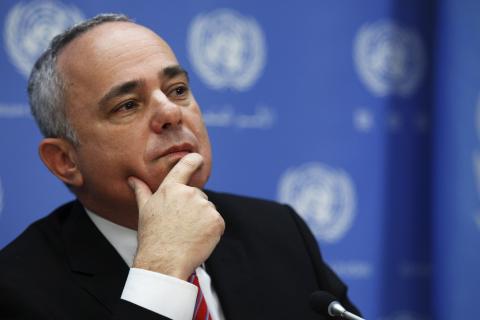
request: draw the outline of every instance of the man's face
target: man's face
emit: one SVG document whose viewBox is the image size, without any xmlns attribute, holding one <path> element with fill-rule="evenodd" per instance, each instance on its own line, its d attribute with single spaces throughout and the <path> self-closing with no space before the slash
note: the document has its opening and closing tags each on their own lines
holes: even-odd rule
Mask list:
<svg viewBox="0 0 480 320">
<path fill-rule="evenodd" d="M 201 188 L 210 176 L 211 162 L 211 153 L 209 139 L 197 104 L 190 90 L 187 75 L 179 66 L 175 56 L 167 44 L 153 32 L 141 26 L 126 22 L 110 22 L 96 27 L 82 35 L 64 48 L 58 59 L 57 66 L 66 83 L 66 109 L 68 118 L 78 136 L 80 144 L 73 150 L 82 179 L 81 185 L 75 187 L 77 195 L 87 208 L 107 217 L 123 211 L 133 212 L 136 205 L 134 196 L 127 183 L 128 176 L 134 176 L 144 181 L 155 191 L 173 166 L 188 152 L 198 152 L 204 157 L 204 164 L 193 176 L 189 184 Z"/>
</svg>

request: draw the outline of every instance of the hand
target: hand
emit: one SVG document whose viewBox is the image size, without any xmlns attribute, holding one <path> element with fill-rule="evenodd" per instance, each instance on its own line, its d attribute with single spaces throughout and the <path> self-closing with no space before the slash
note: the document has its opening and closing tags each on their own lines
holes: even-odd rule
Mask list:
<svg viewBox="0 0 480 320">
<path fill-rule="evenodd" d="M 187 185 L 192 175 L 199 169 L 203 162 L 203 158 L 198 153 L 190 153 L 185 156 L 175 165 L 164 179 L 156 192 L 152 194 L 150 188 L 142 181 L 134 177 L 129 177 L 129 183 L 134 190 L 139 212 L 138 235 L 138 249 L 134 260 L 133 267 L 145 269 L 176 277 L 185 280 L 194 272 L 195 268 L 202 264 L 210 255 L 222 236 L 225 226 L 224 220 L 217 211 L 215 207 L 201 190 Z"/>
</svg>

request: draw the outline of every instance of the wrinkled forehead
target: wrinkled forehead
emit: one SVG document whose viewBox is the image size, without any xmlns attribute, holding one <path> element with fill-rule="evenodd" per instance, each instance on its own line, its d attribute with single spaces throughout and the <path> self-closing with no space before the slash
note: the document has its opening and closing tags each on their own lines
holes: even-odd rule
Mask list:
<svg viewBox="0 0 480 320">
<path fill-rule="evenodd" d="M 63 49 L 57 60 L 57 65 L 61 71 L 72 71 L 71 69 L 83 70 L 88 69 L 104 68 L 127 59 L 138 59 L 139 53 L 144 60 L 151 56 L 159 56 L 163 58 L 167 64 L 178 64 L 177 60 L 172 50 L 166 42 L 150 29 L 131 22 L 107 22 L 91 29 L 76 38 Z"/>
<path fill-rule="evenodd" d="M 134 81 L 158 78 L 158 73 L 173 66 L 178 66 L 178 62 L 173 52 L 165 41 L 148 28 L 129 22 L 109 22 L 95 27 L 68 44 L 60 54 L 57 61 L 57 67 L 64 81 L 67 105 L 72 104 L 90 104 L 97 103 L 101 96 L 119 84 Z"/>
</svg>

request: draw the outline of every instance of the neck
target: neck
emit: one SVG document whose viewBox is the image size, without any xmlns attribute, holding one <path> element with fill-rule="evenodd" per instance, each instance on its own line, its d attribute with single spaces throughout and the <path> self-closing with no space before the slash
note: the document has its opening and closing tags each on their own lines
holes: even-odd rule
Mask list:
<svg viewBox="0 0 480 320">
<path fill-rule="evenodd" d="M 138 211 L 136 203 L 132 204 L 131 203 L 113 204 L 108 205 L 107 203 L 103 202 L 99 206 L 97 201 L 91 201 L 90 199 L 82 197 L 80 195 L 76 195 L 84 207 L 101 217 L 114 223 L 133 230 L 138 230 Z"/>
</svg>

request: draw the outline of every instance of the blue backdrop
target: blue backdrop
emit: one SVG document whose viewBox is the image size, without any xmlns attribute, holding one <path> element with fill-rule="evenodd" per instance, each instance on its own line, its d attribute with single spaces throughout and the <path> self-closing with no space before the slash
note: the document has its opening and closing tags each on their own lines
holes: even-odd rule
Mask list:
<svg viewBox="0 0 480 320">
<path fill-rule="evenodd" d="M 318 240 L 326 259 L 350 287 L 351 296 L 367 319 L 395 320 L 472 318 L 479 295 L 480 274 L 480 2 L 473 0 L 416 1 L 412 0 L 319 1 L 291 0 L 258 2 L 253 0 L 165 1 L 19 1 L 3 0 L 0 4 L 0 24 L 2 43 L 0 54 L 0 247 L 6 245 L 30 223 L 73 197 L 43 166 L 37 156 L 37 146 L 41 137 L 29 113 L 25 86 L 30 68 L 51 37 L 73 23 L 101 12 L 122 12 L 155 30 L 169 42 L 190 75 L 194 92 L 203 110 L 214 149 L 214 171 L 207 188 L 273 199 L 289 203 L 306 219 Z"/>
</svg>

